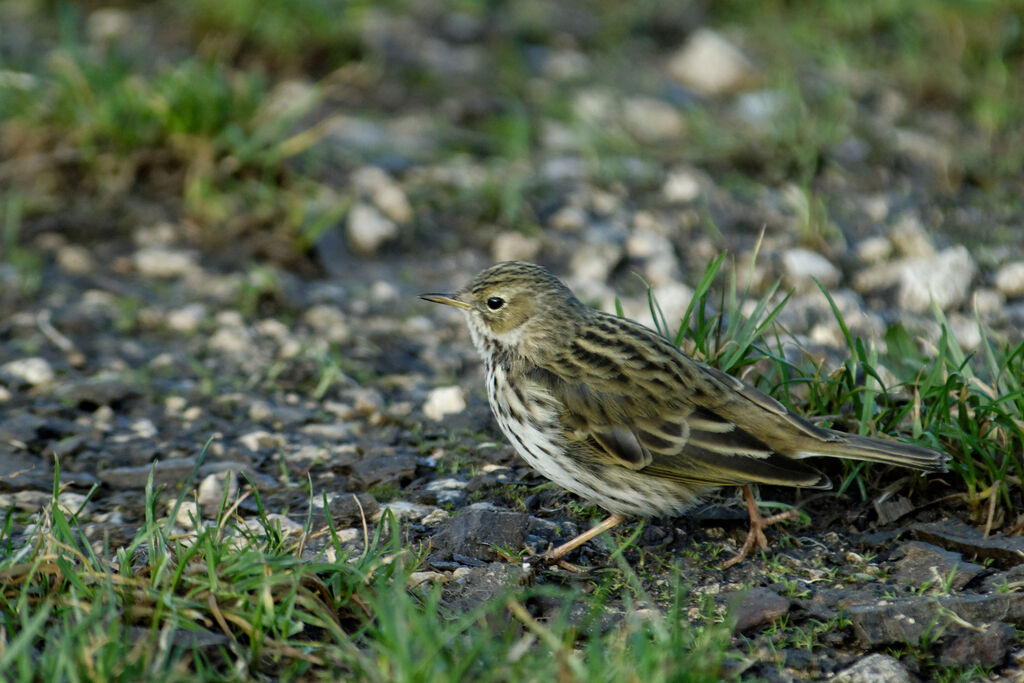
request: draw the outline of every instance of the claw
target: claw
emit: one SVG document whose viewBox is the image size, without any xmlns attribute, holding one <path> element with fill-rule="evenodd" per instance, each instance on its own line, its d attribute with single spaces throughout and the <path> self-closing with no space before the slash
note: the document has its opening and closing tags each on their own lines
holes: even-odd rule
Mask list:
<svg viewBox="0 0 1024 683">
<path fill-rule="evenodd" d="M 735 556 L 724 562 L 721 566 L 722 571 L 744 560 L 756 544 L 763 550 L 768 550 L 768 542 L 763 530 L 767 526 L 797 517 L 799 513 L 795 508 L 766 518 L 761 515 L 749 487 L 745 484 L 742 488 L 747 506 L 750 519 L 750 529 L 743 545 Z"/>
</svg>

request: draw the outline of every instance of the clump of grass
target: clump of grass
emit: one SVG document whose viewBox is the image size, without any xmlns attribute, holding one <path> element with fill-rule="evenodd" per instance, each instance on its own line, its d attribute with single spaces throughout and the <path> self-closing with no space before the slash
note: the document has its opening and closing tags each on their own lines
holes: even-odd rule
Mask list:
<svg viewBox="0 0 1024 683">
<path fill-rule="evenodd" d="M 652 294 L 650 299 L 652 315 L 660 332 L 711 364 L 734 374 L 755 364 L 764 371 L 750 379 L 788 405 L 795 405 L 791 389 L 801 385 L 805 397 L 797 409 L 809 415 L 825 415 L 839 427 L 866 434 L 887 434 L 913 440 L 953 455 L 947 480 L 953 479 L 972 513 L 973 521 L 992 527 L 1019 528 L 1024 519 L 1018 519 L 1024 469 L 1024 343 L 998 346 L 982 328 L 982 349 L 976 357 L 966 353 L 957 342 L 942 311 L 936 308 L 932 312 L 942 331 L 937 344 L 925 344 L 911 338 L 901 324 L 895 324 L 886 331 L 884 352 L 870 341 L 853 336 L 826 288 L 821 287 L 847 343 L 849 358 L 832 372 L 809 361 L 790 361 L 783 352 L 782 337 L 787 333 L 773 323 L 789 296 L 778 294 L 778 282 L 757 299 L 749 317 L 741 314 L 740 307 L 751 295 L 748 287 L 739 289 L 734 269 L 715 301 L 711 291 L 724 262 L 724 254 L 710 263 L 676 332 L 672 334 Z M 839 492 L 855 484 L 866 496 L 865 463 L 845 463 L 848 472 Z M 896 376 L 896 382 L 887 386 L 883 366 Z"/>
<path fill-rule="evenodd" d="M 397 520 L 388 515 L 366 539 L 363 552 L 351 553 L 339 542 L 333 526 L 314 532 L 310 516 L 299 534 L 287 536 L 253 490 L 259 513 L 254 525 L 236 516 L 240 501 L 224 498 L 216 518 L 204 523 L 192 517 L 192 532 L 176 536 L 173 530 L 195 473 L 179 494 L 168 517 L 160 519 L 152 476 L 146 486 L 145 519 L 132 541 L 120 549 L 90 544 L 81 528 L 82 509 L 70 510 L 61 505 L 56 482 L 51 503 L 40 512 L 30 533 L 18 528 L 13 509 L 7 512 L 0 530 L 0 669 L 12 680 L 183 680 L 328 677 L 370 681 L 421 680 L 454 681 L 569 679 L 634 680 L 639 671 L 646 680 L 716 681 L 729 642 L 730 626 L 709 613 L 705 626 L 691 626 L 683 608 L 688 595 L 676 578 L 668 611 L 651 619 L 630 618 L 607 632 L 597 626 L 606 600 L 642 594 L 636 577 L 620 558 L 624 587 L 588 599 L 590 619 L 582 625 L 569 620 L 570 608 L 581 596 L 576 590 L 554 586 L 508 586 L 494 598 L 460 615 L 445 606 L 440 585 L 425 588 L 412 578 L 419 563 L 417 551 L 405 545 Z M 564 607 L 556 616 L 544 619 L 534 614 L 538 598 Z M 311 542 L 326 535 L 327 546 L 313 552 Z"/>
</svg>

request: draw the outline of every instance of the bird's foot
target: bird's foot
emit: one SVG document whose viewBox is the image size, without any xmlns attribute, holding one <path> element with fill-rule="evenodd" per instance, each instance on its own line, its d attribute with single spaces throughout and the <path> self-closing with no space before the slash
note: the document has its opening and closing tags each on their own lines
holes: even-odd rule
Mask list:
<svg viewBox="0 0 1024 683">
<path fill-rule="evenodd" d="M 763 550 L 767 550 L 768 542 L 763 530 L 768 526 L 783 521 L 795 518 L 799 515 L 798 510 L 793 509 L 768 517 L 762 517 L 748 485 L 742 486 L 750 518 L 750 528 L 746 540 L 737 554 L 722 564 L 721 569 L 726 569 L 740 562 L 745 559 L 755 544 Z"/>
<path fill-rule="evenodd" d="M 561 567 L 570 571 L 577 572 L 582 571 L 579 567 L 563 560 L 568 553 L 604 532 L 613 528 L 626 519 L 623 515 L 613 514 L 600 523 L 563 544 L 538 555 L 528 558 L 529 561 L 547 564 L 557 564 Z"/>
</svg>

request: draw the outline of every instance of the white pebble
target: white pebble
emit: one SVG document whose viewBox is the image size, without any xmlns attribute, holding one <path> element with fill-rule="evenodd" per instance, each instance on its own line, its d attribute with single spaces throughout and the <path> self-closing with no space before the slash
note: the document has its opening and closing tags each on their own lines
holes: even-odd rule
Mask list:
<svg viewBox="0 0 1024 683">
<path fill-rule="evenodd" d="M 466 404 L 461 387 L 457 386 L 448 386 L 446 387 L 437 387 L 431 391 L 423 407 L 423 412 L 428 418 L 439 421 L 447 414 L 456 414 L 465 410 Z"/>
</svg>

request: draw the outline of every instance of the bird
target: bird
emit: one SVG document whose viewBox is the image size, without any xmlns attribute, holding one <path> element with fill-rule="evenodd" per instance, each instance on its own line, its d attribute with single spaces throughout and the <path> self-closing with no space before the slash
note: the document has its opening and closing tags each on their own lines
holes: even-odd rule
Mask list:
<svg viewBox="0 0 1024 683">
<path fill-rule="evenodd" d="M 711 490 L 724 486 L 741 486 L 750 518 L 750 530 L 738 553 L 722 565 L 723 569 L 742 561 L 755 546 L 768 549 L 764 527 L 796 515 L 796 509 L 769 517 L 762 517 L 749 486 L 759 484 L 824 489 L 832 487 L 827 477 L 803 461 L 808 458 L 833 457 L 902 466 L 926 472 L 945 472 L 949 454 L 919 445 L 846 433 L 818 426 L 742 380 L 692 358 L 666 337 L 636 322 L 586 306 L 560 279 L 542 266 L 522 261 L 506 261 L 487 267 L 456 293 L 421 293 L 423 300 L 455 307 L 464 314 L 473 344 L 484 362 L 489 405 L 502 433 L 522 458 L 541 475 L 611 513 L 602 523 L 544 554 L 541 559 L 556 563 L 577 547 L 631 517 L 681 516 Z"/>
</svg>

